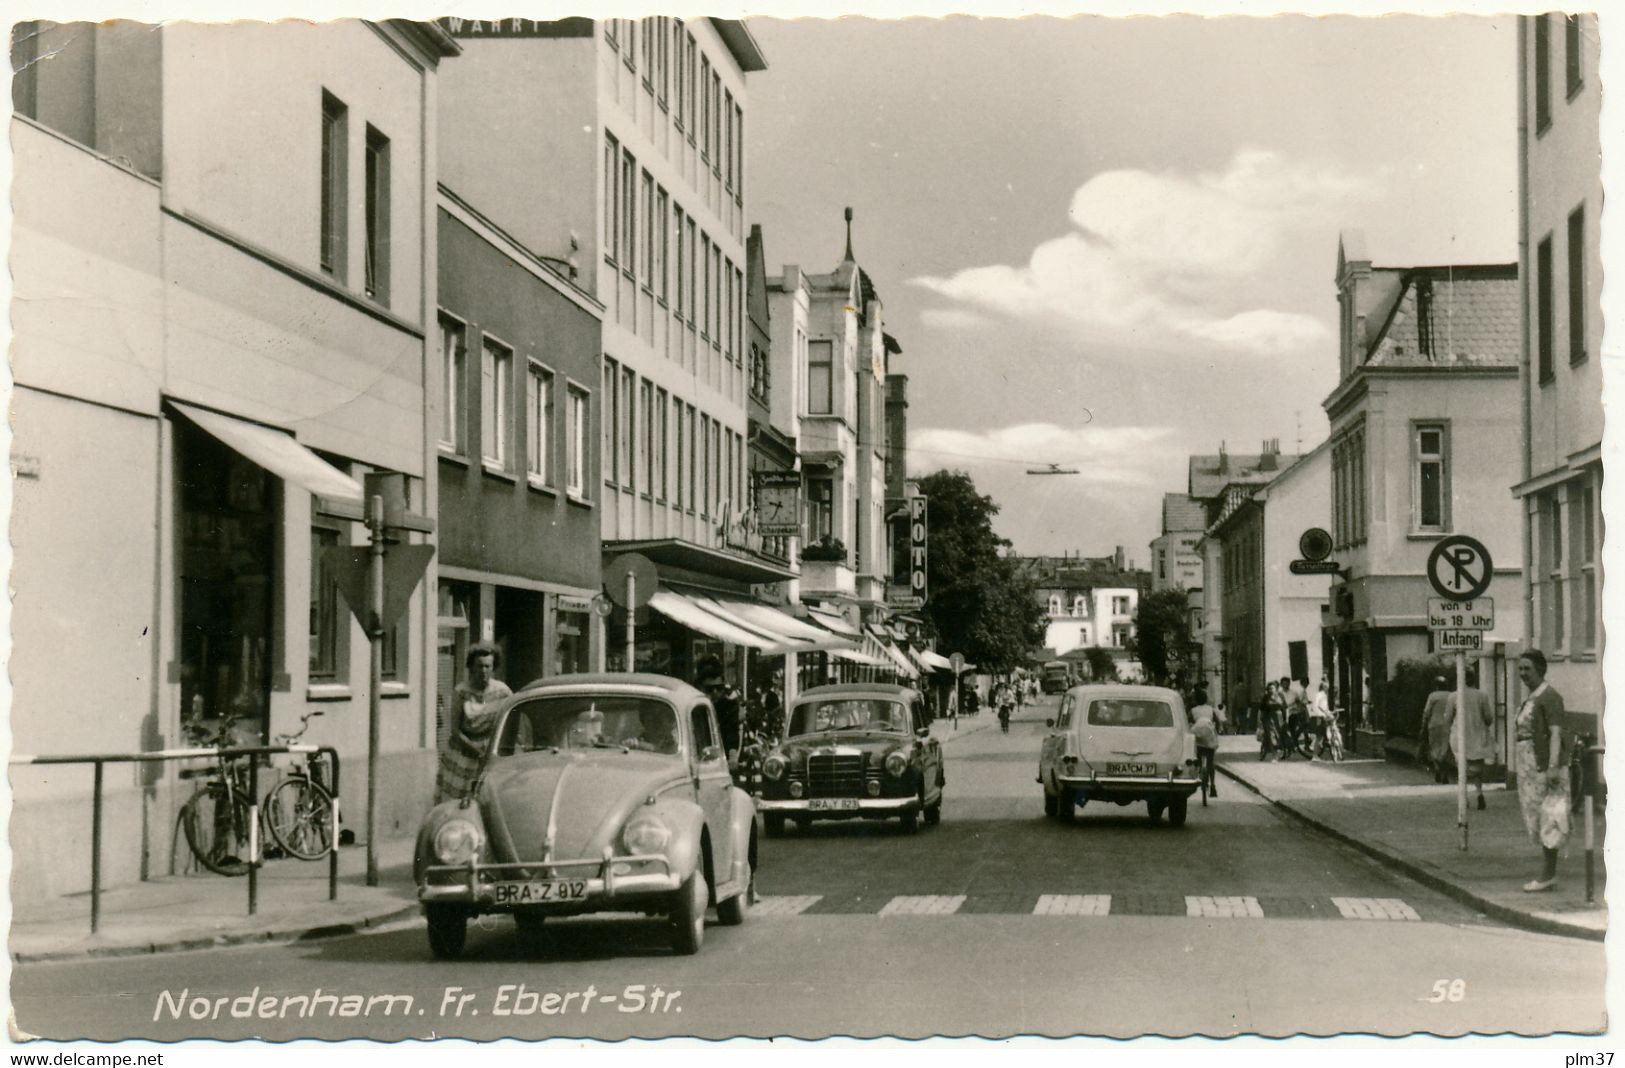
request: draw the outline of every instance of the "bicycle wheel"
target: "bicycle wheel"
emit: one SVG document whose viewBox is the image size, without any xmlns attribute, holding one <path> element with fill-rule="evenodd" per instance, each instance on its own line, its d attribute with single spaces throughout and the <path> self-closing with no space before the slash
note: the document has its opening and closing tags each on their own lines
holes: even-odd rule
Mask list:
<svg viewBox="0 0 1625 1068">
<path fill-rule="evenodd" d="M 249 832 L 250 815 L 247 799 L 234 793 L 229 800 L 223 787 L 217 782 L 213 782 L 190 798 L 183 811 L 182 825 L 190 850 L 199 863 L 213 872 L 226 876 L 239 876 L 248 872 Z"/>
<path fill-rule="evenodd" d="M 332 847 L 332 799 L 328 791 L 321 785 L 301 776 L 286 778 L 268 793 L 263 803 L 264 819 L 273 840 L 288 854 L 302 860 L 313 861 L 325 857 Z"/>
</svg>

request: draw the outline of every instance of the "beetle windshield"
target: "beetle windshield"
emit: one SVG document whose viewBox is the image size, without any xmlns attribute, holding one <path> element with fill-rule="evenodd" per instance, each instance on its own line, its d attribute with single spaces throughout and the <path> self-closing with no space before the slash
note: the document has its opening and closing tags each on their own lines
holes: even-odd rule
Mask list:
<svg viewBox="0 0 1625 1068">
<path fill-rule="evenodd" d="M 791 736 L 834 730 L 862 730 L 906 732 L 910 730 L 910 718 L 907 706 L 901 702 L 872 698 L 807 702 L 797 707 L 793 714 L 789 730 Z"/>
<path fill-rule="evenodd" d="M 607 694 L 579 694 L 537 698 L 512 705 L 500 729 L 494 754 L 499 757 L 540 750 L 576 750 L 600 748 L 622 748 L 677 755 L 680 746 L 675 709 L 666 702 L 649 697 Z"/>
<path fill-rule="evenodd" d="M 1098 699 L 1090 702 L 1087 720 L 1090 725 L 1101 725 L 1131 727 L 1170 727 L 1174 725 L 1173 711 L 1169 704 L 1162 701 L 1142 699 Z"/>
</svg>

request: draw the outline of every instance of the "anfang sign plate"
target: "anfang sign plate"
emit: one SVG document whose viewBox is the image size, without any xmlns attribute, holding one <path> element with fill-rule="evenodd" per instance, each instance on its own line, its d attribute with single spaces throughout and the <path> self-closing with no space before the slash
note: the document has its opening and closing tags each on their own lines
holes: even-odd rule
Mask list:
<svg viewBox="0 0 1625 1068">
<path fill-rule="evenodd" d="M 1482 647 L 1483 632 L 1475 630 L 1444 630 L 1435 633 L 1435 646 L 1438 651 L 1479 651 Z"/>
</svg>

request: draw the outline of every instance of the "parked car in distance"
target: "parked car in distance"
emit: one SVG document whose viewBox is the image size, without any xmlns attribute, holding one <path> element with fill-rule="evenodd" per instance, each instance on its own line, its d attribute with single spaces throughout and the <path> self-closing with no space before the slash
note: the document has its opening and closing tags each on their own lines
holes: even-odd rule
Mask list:
<svg viewBox="0 0 1625 1068">
<path fill-rule="evenodd" d="M 763 762 L 762 794 L 757 803 L 769 836 L 781 835 L 788 817 L 804 830 L 814 819 L 900 819 L 905 832 L 916 832 L 920 818 L 933 825 L 940 820 L 945 777 L 940 743 L 929 735 L 929 718 L 922 694 L 907 687 L 879 683 L 825 685 L 808 689 L 793 701 L 786 720 L 786 736 Z"/>
<path fill-rule="evenodd" d="M 435 805 L 420 826 L 414 869 L 434 956 L 453 959 L 463 951 L 467 920 L 484 913 L 511 913 L 522 938 L 534 945 L 545 917 L 608 910 L 666 915 L 674 952 L 695 953 L 702 943 L 706 908 L 713 903 L 723 925 L 742 923 L 753 889 L 757 852 L 753 800 L 733 785 L 712 707 L 704 694 L 680 680 L 648 674 L 561 675 L 533 683 L 505 700 L 489 746 L 468 795 Z"/>
<path fill-rule="evenodd" d="M 1188 797 L 1200 787 L 1195 768 L 1195 744 L 1181 696 L 1169 688 L 1133 685 L 1084 685 L 1071 688 L 1063 697 L 1057 717 L 1045 722 L 1049 728 L 1041 749 L 1037 781 L 1042 785 L 1046 815 L 1072 821 L 1076 807 L 1093 800 L 1125 805 L 1143 801 L 1154 823 L 1166 810 L 1171 824 L 1178 827 L 1186 821 Z"/>
<path fill-rule="evenodd" d="M 1069 665 L 1064 661 L 1057 660 L 1044 663 L 1041 669 L 1041 689 L 1044 694 L 1056 694 L 1065 692 L 1071 682 L 1071 673 Z"/>
</svg>

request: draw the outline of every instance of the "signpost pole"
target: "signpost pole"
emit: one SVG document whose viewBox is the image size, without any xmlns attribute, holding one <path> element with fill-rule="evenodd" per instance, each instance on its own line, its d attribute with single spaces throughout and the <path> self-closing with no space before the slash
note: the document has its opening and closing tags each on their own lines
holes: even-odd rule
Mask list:
<svg viewBox="0 0 1625 1068">
<path fill-rule="evenodd" d="M 628 568 L 626 576 L 626 625 L 625 630 L 626 670 L 629 674 L 635 671 L 635 632 L 636 578 L 635 570 Z"/>
<path fill-rule="evenodd" d="M 1458 822 L 1461 838 L 1460 849 L 1466 851 L 1469 847 L 1469 835 L 1467 789 L 1466 719 L 1467 713 L 1465 670 L 1466 652 L 1458 649 L 1455 655 L 1456 677 L 1455 741 L 1458 778 L 1457 788 Z"/>
<path fill-rule="evenodd" d="M 366 886 L 379 886 L 377 847 L 378 813 L 378 762 L 380 742 L 382 663 L 383 570 L 385 553 L 384 502 L 382 495 L 374 494 L 368 500 L 367 524 L 370 532 L 370 552 L 368 584 L 369 617 L 367 627 L 370 649 L 368 719 L 366 838 Z"/>
</svg>

